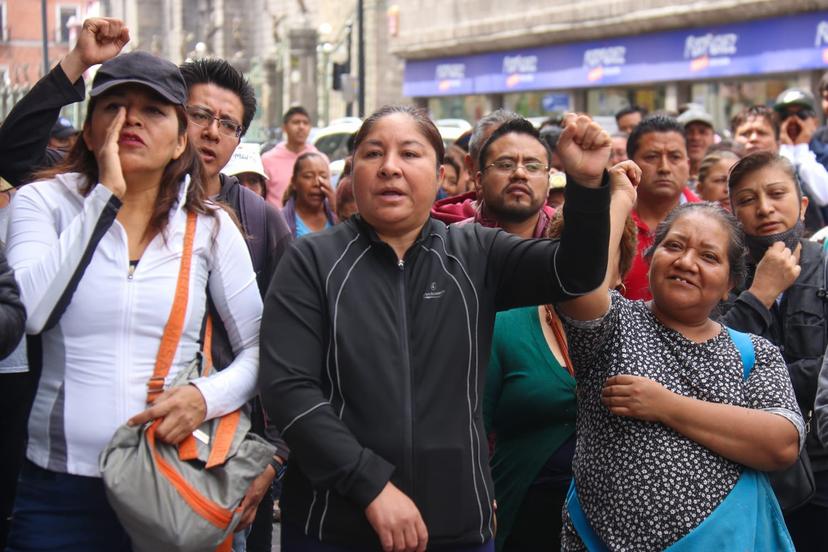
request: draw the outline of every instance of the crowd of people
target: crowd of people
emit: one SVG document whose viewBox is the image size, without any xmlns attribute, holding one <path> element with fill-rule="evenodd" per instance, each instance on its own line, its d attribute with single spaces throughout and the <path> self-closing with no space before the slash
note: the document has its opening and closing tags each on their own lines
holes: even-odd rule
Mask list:
<svg viewBox="0 0 828 552">
<path fill-rule="evenodd" d="M 651 114 L 635 105 L 618 112 L 612 135 L 585 114 L 566 114 L 536 126 L 515 113 L 496 109 L 448 147 L 426 113 L 411 106 L 386 106 L 367 117 L 351 140 L 343 172 L 333 180 L 328 158 L 307 142 L 313 121 L 303 107 L 290 107 L 282 119 L 285 140 L 266 152 L 241 141 L 256 112 L 256 95 L 243 75 L 222 59 L 189 60 L 180 66 L 142 51 L 122 52 L 130 32 L 117 18 L 85 20 L 73 50 L 16 105 L 0 129 L 0 176 L 11 185 L 0 192 L 0 377 L 6 392 L 0 425 L 1 550 L 129 551 L 137 541 L 112 507 L 101 474 L 101 454 L 120 427 L 152 424 L 158 441 L 180 447 L 205 422 L 248 408 L 252 430 L 276 450 L 265 470 L 241 491 L 232 550 L 270 551 L 274 511 L 279 511 L 283 551 L 769 550 L 821 551 L 828 514 L 828 301 L 828 256 L 820 242 L 828 219 L 828 129 L 817 127 L 817 102 L 809 90 L 786 89 L 771 106 L 747 106 L 722 130 L 700 106 Z M 161 382 L 154 376 L 184 281 L 186 302 L 168 376 Z M 85 71 L 98 64 L 79 133 L 59 114 L 63 107 L 86 98 Z M 196 358 L 216 369 L 186 385 L 169 386 Z M 828 76 L 817 91 L 828 116 Z M 791 476 L 794 469 L 809 476 L 809 489 Z"/>
</svg>

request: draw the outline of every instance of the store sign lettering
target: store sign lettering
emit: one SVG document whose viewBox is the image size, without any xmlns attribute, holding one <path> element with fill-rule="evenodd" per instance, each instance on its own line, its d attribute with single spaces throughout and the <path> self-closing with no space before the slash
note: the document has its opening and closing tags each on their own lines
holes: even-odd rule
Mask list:
<svg viewBox="0 0 828 552">
<path fill-rule="evenodd" d="M 720 34 L 715 34 L 709 33 L 705 35 L 697 36 L 690 35 L 686 38 L 684 55 L 685 59 L 693 59 L 707 56 L 711 57 L 735 55 L 737 52 L 737 47 L 738 35 L 734 33 Z"/>
<path fill-rule="evenodd" d="M 615 46 L 611 47 L 589 49 L 584 52 L 583 65 L 590 68 L 601 66 L 622 65 L 626 63 L 626 46 Z"/>
<path fill-rule="evenodd" d="M 438 84 L 438 89 L 442 91 L 447 91 L 461 87 L 465 77 L 466 67 L 464 63 L 449 63 L 447 64 L 438 64 L 435 71 Z"/>
<path fill-rule="evenodd" d="M 538 56 L 524 56 L 519 55 L 515 56 L 507 56 L 503 58 L 502 71 L 503 73 L 508 74 L 523 73 L 524 74 L 537 72 L 538 60 Z"/>
<path fill-rule="evenodd" d="M 465 78 L 465 63 L 454 63 L 452 64 L 438 64 L 436 68 L 436 80 L 455 79 L 461 79 Z"/>
<path fill-rule="evenodd" d="M 820 21 L 816 28 L 815 47 L 819 47 L 828 45 L 828 21 Z"/>
</svg>

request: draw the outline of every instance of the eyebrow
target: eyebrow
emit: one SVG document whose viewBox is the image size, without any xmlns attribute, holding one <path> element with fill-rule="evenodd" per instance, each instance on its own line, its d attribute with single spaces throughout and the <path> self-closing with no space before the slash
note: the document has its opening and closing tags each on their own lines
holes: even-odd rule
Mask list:
<svg viewBox="0 0 828 552">
<path fill-rule="evenodd" d="M 400 144 L 404 146 L 415 145 L 425 147 L 425 144 L 417 140 L 413 139 L 408 139 L 410 140 L 405 140 Z M 385 144 L 381 140 L 375 139 L 369 139 L 364 142 L 367 145 L 382 146 Z"/>
</svg>

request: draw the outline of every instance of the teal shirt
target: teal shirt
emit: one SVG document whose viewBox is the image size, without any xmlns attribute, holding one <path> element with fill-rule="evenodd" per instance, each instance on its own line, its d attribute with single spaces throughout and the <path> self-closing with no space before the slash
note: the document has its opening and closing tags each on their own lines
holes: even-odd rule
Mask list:
<svg viewBox="0 0 828 552">
<path fill-rule="evenodd" d="M 496 539 L 497 548 L 501 549 L 509 534 L 528 488 L 550 456 L 575 432 L 576 407 L 575 380 L 555 358 L 544 337 L 537 307 L 533 306 L 497 313 L 484 397 L 483 412 L 487 433 L 494 431 L 496 435 L 496 445 L 491 465 L 498 507 L 497 511 L 498 529 Z M 560 515 L 558 511 L 549 515 Z"/>
</svg>

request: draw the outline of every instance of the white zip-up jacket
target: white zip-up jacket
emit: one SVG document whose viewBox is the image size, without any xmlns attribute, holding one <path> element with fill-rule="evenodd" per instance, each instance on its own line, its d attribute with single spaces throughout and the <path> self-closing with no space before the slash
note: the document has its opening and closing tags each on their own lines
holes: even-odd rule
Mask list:
<svg viewBox="0 0 828 552">
<path fill-rule="evenodd" d="M 133 273 L 129 268 L 127 232 L 115 218 L 122 202 L 100 183 L 84 198 L 78 191 L 85 178 L 74 172 L 22 187 L 12 201 L 8 240 L 8 260 L 14 269 L 28 317 L 27 332 L 41 341 L 32 351 L 33 363 L 42 363 L 42 373 L 29 421 L 28 459 L 51 471 L 99 477 L 98 457 L 118 427 L 146 408 L 147 387 L 176 289 L 187 213 L 180 207 L 190 179 L 182 182 L 179 198 L 164 234 L 153 237 Z M 218 219 L 200 214 L 194 241 L 187 313 L 182 337 L 167 383 L 196 356 L 205 309 L 207 287 L 227 330 L 236 356 L 230 367 L 195 382 L 205 399 L 208 419 L 233 411 L 255 395 L 258 366 L 258 342 L 262 305 L 248 250 L 238 229 L 226 213 L 218 209 Z"/>
</svg>

